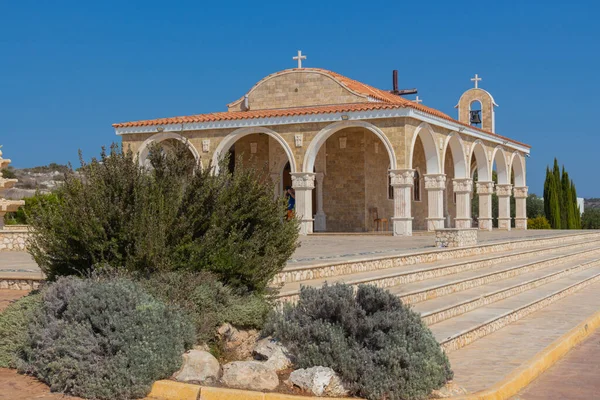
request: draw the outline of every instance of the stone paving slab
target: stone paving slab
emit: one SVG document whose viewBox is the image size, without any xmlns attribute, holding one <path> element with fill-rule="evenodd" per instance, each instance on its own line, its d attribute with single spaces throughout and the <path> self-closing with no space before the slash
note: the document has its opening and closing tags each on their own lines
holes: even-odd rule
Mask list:
<svg viewBox="0 0 600 400">
<path fill-rule="evenodd" d="M 596 330 L 584 341 L 574 348 L 562 359 L 549 369 L 513 398 L 511 400 L 587 400 L 600 398 L 600 347 L 600 330 Z"/>
<path fill-rule="evenodd" d="M 600 309 L 600 283 L 594 283 L 567 297 L 558 301 L 464 347 L 448 354 L 455 374 L 455 382 L 471 392 L 479 391 L 489 387 L 506 377 L 512 370 L 533 357 L 557 339 Z"/>
</svg>

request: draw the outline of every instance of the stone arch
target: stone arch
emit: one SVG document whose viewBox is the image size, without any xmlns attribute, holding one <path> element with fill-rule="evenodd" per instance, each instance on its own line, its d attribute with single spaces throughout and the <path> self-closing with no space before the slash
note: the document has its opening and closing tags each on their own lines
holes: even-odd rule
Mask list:
<svg viewBox="0 0 600 400">
<path fill-rule="evenodd" d="M 247 128 L 241 128 L 234 131 L 227 135 L 219 144 L 215 150 L 212 159 L 212 164 L 217 174 L 218 172 L 218 165 L 219 159 L 224 152 L 228 151 L 233 144 L 244 136 L 261 133 L 268 135 L 278 142 L 282 147 L 287 157 L 290 164 L 291 173 L 297 172 L 297 167 L 292 150 L 283 137 L 273 130 L 263 127 L 249 127 Z"/>
<path fill-rule="evenodd" d="M 303 166 L 303 172 L 313 173 L 316 158 L 321 147 L 326 141 L 330 137 L 337 132 L 343 129 L 355 127 L 361 127 L 366 129 L 375 134 L 380 139 L 387 151 L 390 161 L 391 170 L 397 169 L 397 161 L 394 149 L 391 143 L 383 131 L 382 131 L 374 125 L 364 121 L 343 121 L 331 124 L 319 131 L 308 147 L 305 156 Z"/>
<path fill-rule="evenodd" d="M 514 181 L 515 187 L 522 187 L 526 186 L 525 162 L 522 156 L 519 152 L 514 152 L 511 158 L 511 170 L 514 174 Z"/>
<path fill-rule="evenodd" d="M 477 164 L 478 180 L 482 182 L 487 182 L 492 181 L 492 177 L 490 171 L 490 163 L 483 143 L 481 140 L 477 140 L 471 145 L 470 160 L 469 164 L 471 167 L 473 158 L 474 156 Z M 472 170 L 469 175 L 472 176 L 473 172 Z"/>
<path fill-rule="evenodd" d="M 150 145 L 154 143 L 159 143 L 163 141 L 171 139 L 180 141 L 186 145 L 192 154 L 195 159 L 197 164 L 202 168 L 201 158 L 200 155 L 196 149 L 190 142 L 187 138 L 178 133 L 172 132 L 162 132 L 154 135 L 144 141 L 140 147 L 138 151 L 138 159 L 141 166 L 145 165 L 149 150 Z"/>
<path fill-rule="evenodd" d="M 498 179 L 498 184 L 510 184 L 510 172 L 508 167 L 506 153 L 502 146 L 497 146 L 494 150 L 492 156 L 492 168 L 495 161 L 496 165 L 496 171 Z"/>
<path fill-rule="evenodd" d="M 464 144 L 461 138 L 457 133 L 451 132 L 446 139 L 443 150 L 442 162 L 442 166 L 445 168 L 446 157 L 448 148 L 449 146 L 452 153 L 452 157 L 454 162 L 454 178 L 468 178 L 468 171 L 466 159 L 466 155 L 464 149 Z M 446 173 L 445 169 L 443 173 Z"/>
<path fill-rule="evenodd" d="M 440 174 L 441 172 L 440 159 L 436 144 L 433 129 L 426 123 L 421 123 L 416 130 L 411 144 L 409 162 L 409 169 L 413 169 L 413 156 L 417 138 L 420 137 L 425 153 L 427 170 L 425 174 Z"/>
</svg>

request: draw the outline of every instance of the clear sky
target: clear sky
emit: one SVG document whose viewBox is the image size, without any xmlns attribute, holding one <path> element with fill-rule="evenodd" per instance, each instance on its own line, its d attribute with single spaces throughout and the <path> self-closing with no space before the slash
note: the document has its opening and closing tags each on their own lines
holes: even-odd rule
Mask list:
<svg viewBox="0 0 600 400">
<path fill-rule="evenodd" d="M 541 194 L 545 167 L 557 156 L 576 183 L 579 196 L 600 197 L 600 135 L 596 118 L 600 113 L 600 25 L 597 18 L 600 8 L 594 1 L 367 1 L 316 2 L 222 1 L 60 1 L 0 0 L 0 143 L 16 168 L 77 161 L 78 148 L 88 157 L 99 154 L 100 146 L 119 140 L 110 125 L 115 122 L 193 114 L 225 110 L 225 104 L 240 97 L 262 77 L 279 70 L 294 67 L 293 57 L 299 48 L 308 56 L 303 66 L 326 68 L 383 89 L 391 89 L 391 70 L 398 69 L 401 88 L 417 87 L 424 103 L 456 117 L 455 106 L 461 93 L 473 85 L 469 79 L 477 72 L 483 79 L 479 86 L 491 92 L 497 103 L 496 132 L 534 146 L 527 166 L 529 191 Z"/>
</svg>

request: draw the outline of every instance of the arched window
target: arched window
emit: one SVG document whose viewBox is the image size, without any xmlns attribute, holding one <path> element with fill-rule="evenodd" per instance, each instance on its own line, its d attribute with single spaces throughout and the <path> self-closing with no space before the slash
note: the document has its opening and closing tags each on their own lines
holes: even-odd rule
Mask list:
<svg viewBox="0 0 600 400">
<path fill-rule="evenodd" d="M 482 105 L 480 101 L 476 100 L 470 103 L 470 110 L 469 117 L 470 125 L 473 126 L 481 128 L 482 124 Z"/>
<path fill-rule="evenodd" d="M 414 173 L 413 192 L 413 201 L 420 202 L 421 200 L 421 193 L 420 174 L 418 169 L 416 169 Z"/>
</svg>

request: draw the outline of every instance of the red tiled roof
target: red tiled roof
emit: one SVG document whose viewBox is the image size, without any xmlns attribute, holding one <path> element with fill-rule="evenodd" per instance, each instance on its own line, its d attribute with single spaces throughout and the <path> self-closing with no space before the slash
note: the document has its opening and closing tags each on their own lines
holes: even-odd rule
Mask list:
<svg viewBox="0 0 600 400">
<path fill-rule="evenodd" d="M 263 118 L 296 116 L 344 112 L 407 108 L 411 108 L 494 136 L 530 148 L 531 146 L 497 134 L 480 129 L 458 121 L 440 111 L 351 79 L 330 71 L 314 68 L 303 68 L 302 71 L 315 71 L 329 75 L 354 92 L 373 98 L 379 102 L 357 103 L 289 108 L 240 111 L 231 111 L 203 114 L 127 122 L 113 124 L 114 128 L 190 123 L 212 122 Z M 276 74 L 298 70 L 297 69 L 282 71 Z"/>
</svg>

